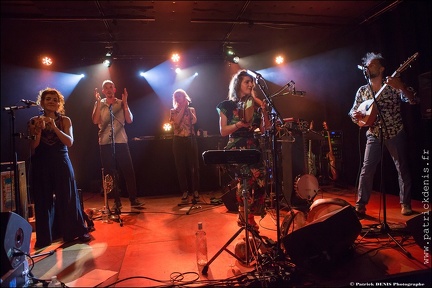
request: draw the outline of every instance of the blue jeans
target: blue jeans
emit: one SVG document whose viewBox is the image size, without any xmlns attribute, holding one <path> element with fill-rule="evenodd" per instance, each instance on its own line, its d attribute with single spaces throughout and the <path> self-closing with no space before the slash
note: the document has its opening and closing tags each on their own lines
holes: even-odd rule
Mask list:
<svg viewBox="0 0 432 288">
<path fill-rule="evenodd" d="M 409 168 L 409 165 L 406 148 L 407 144 L 405 131 L 402 130 L 394 137 L 390 139 L 386 139 L 384 143 L 388 150 L 393 160 L 398 174 L 399 194 L 401 204 L 411 204 L 411 196 L 412 180 Z M 373 179 L 377 166 L 381 159 L 381 146 L 380 139 L 368 134 L 363 164 L 360 175 L 357 199 L 356 205 L 365 206 L 369 201 L 373 186 Z"/>
</svg>

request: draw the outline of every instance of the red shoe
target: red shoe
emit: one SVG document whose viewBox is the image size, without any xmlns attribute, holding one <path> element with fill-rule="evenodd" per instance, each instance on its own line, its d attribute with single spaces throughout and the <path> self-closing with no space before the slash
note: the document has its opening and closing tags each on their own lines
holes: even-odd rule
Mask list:
<svg viewBox="0 0 432 288">
<path fill-rule="evenodd" d="M 253 214 L 249 214 L 248 217 L 248 225 L 250 225 L 253 229 L 257 231 L 259 230 L 259 226 L 258 225 L 255 221 L 254 219 L 254 215 Z M 237 221 L 238 226 L 241 227 L 245 226 L 245 223 L 243 219 L 243 215 L 241 215 L 239 214 Z"/>
<path fill-rule="evenodd" d="M 248 223 L 253 229 L 257 231 L 259 230 L 259 226 L 258 225 L 255 221 L 254 216 L 253 214 L 249 214 L 248 217 Z"/>
</svg>

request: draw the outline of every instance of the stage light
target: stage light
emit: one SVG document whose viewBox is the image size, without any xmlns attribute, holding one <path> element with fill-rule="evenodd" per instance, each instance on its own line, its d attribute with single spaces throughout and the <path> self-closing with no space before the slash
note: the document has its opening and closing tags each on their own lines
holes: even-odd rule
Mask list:
<svg viewBox="0 0 432 288">
<path fill-rule="evenodd" d="M 52 65 L 53 63 L 52 59 L 49 57 L 43 57 L 42 60 L 42 64 L 48 66 Z"/>
<path fill-rule="evenodd" d="M 168 132 L 172 130 L 172 125 L 169 123 L 165 123 L 163 126 L 163 130 L 166 132 Z"/>
<path fill-rule="evenodd" d="M 235 51 L 234 50 L 231 46 L 224 46 L 224 49 L 225 59 L 230 62 L 236 64 L 238 64 L 240 60 L 239 56 L 237 56 Z"/>
<path fill-rule="evenodd" d="M 109 67 L 112 65 L 112 58 L 110 57 L 106 57 L 103 62 L 104 66 Z"/>
<path fill-rule="evenodd" d="M 281 64 L 285 61 L 284 60 L 283 56 L 277 56 L 275 59 L 276 64 Z"/>
<path fill-rule="evenodd" d="M 171 60 L 175 63 L 179 62 L 180 58 L 180 55 L 178 53 L 174 53 L 171 58 Z"/>
</svg>

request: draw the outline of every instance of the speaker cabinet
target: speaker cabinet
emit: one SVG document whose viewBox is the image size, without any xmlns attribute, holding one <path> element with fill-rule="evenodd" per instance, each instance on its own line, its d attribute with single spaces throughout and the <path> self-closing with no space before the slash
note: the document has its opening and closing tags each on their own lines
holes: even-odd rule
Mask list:
<svg viewBox="0 0 432 288">
<path fill-rule="evenodd" d="M 345 207 L 335 210 L 294 231 L 281 239 L 283 247 L 294 263 L 300 266 L 314 267 L 323 265 L 334 262 L 347 252 L 354 242 L 360 233 L 362 227 L 358 219 L 352 206 L 345 206 Z"/>
<path fill-rule="evenodd" d="M 24 254 L 29 254 L 32 229 L 31 225 L 24 218 L 13 212 L 1 212 L 1 234 L 0 234 L 3 245 L 0 250 L 1 256 L 1 275 L 5 275 L 8 271 L 16 268 L 27 259 Z"/>
<path fill-rule="evenodd" d="M 10 211 L 17 212 L 16 202 L 15 191 L 14 171 L 12 162 L 2 162 L 1 165 L 1 206 L 0 208 L 1 212 L 6 212 Z M 18 161 L 17 165 L 18 167 L 19 190 L 20 196 L 20 208 L 22 216 L 26 219 L 28 219 L 28 199 L 26 177 L 26 169 L 24 161 Z"/>
<path fill-rule="evenodd" d="M 236 182 L 234 181 L 228 185 L 226 191 L 221 197 L 222 200 L 225 206 L 228 210 L 230 212 L 238 212 L 238 202 L 236 198 L 236 191 L 237 189 Z"/>
<path fill-rule="evenodd" d="M 406 221 L 406 225 L 408 230 L 412 235 L 415 241 L 424 251 L 428 251 L 430 255 L 430 239 L 428 232 L 429 230 L 429 216 L 424 216 L 426 215 L 420 214 Z M 427 225 L 427 230 L 424 229 L 426 229 L 424 225 Z M 427 250 L 428 245 L 429 247 Z"/>
</svg>

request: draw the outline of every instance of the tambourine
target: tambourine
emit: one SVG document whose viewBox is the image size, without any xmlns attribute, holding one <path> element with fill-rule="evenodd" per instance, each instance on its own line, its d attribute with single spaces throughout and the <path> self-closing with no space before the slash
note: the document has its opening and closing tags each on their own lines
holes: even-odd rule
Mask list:
<svg viewBox="0 0 432 288">
<path fill-rule="evenodd" d="M 241 101 L 238 103 L 239 113 L 240 120 L 246 123 L 252 124 L 254 112 L 255 101 L 253 97 L 252 96 L 248 96 L 245 101 Z"/>
</svg>

